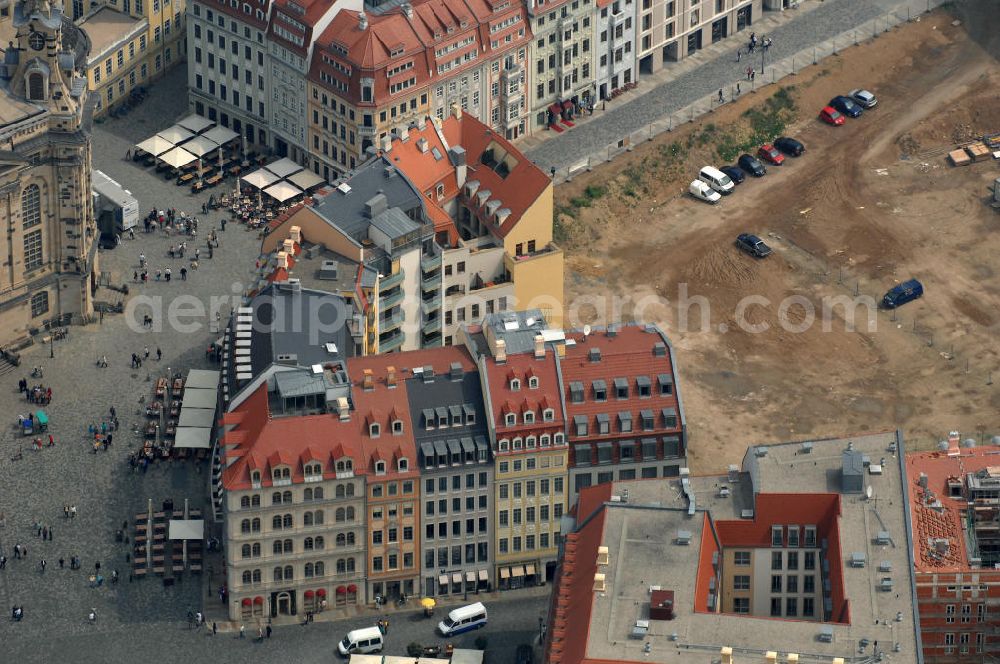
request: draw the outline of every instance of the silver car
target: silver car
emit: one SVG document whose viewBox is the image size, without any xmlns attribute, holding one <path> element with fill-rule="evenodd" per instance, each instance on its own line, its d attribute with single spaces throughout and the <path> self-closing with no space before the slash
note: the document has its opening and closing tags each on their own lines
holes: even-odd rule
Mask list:
<svg viewBox="0 0 1000 664">
<path fill-rule="evenodd" d="M 854 101 L 862 107 L 866 109 L 872 108 L 877 105 L 877 100 L 874 94 L 865 89 L 855 89 L 850 92 L 848 96 Z"/>
</svg>

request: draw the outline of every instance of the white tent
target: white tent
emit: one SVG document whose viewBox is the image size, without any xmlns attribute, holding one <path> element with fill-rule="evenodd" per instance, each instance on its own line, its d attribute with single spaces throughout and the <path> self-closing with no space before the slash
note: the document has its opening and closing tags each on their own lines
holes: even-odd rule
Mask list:
<svg viewBox="0 0 1000 664">
<path fill-rule="evenodd" d="M 303 167 L 288 158 L 283 158 L 270 164 L 265 165 L 265 168 L 276 175 L 280 178 L 284 178 L 303 169 Z"/>
<path fill-rule="evenodd" d="M 174 146 L 171 142 L 157 135 L 155 135 L 136 145 L 136 148 L 153 155 L 158 156 L 172 149 Z"/>
<path fill-rule="evenodd" d="M 177 425 L 178 431 L 182 428 L 186 427 L 211 428 L 215 422 L 215 409 L 211 409 L 189 408 L 182 405 L 180 414 Z"/>
<path fill-rule="evenodd" d="M 173 540 L 200 540 L 204 538 L 204 520 L 200 519 L 172 519 L 168 521 L 168 539 Z"/>
<path fill-rule="evenodd" d="M 196 114 L 192 114 L 177 123 L 176 125 L 198 134 L 211 127 L 215 124 L 214 122 Z"/>
<path fill-rule="evenodd" d="M 196 160 L 197 157 L 181 147 L 176 147 L 158 158 L 165 163 L 175 168 L 180 168 Z"/>
<path fill-rule="evenodd" d="M 323 178 L 306 169 L 287 177 L 287 181 L 295 185 L 305 191 L 310 189 L 324 182 Z"/>
<path fill-rule="evenodd" d="M 285 181 L 280 181 L 264 190 L 264 192 L 279 202 L 284 202 L 303 193 L 300 189 Z"/>
<path fill-rule="evenodd" d="M 221 145 L 239 137 L 239 134 L 224 127 L 217 126 L 202 134 L 207 138 Z"/>
<path fill-rule="evenodd" d="M 193 388 L 186 386 L 183 392 L 183 407 L 188 408 L 214 409 L 217 402 L 217 388 Z"/>
<path fill-rule="evenodd" d="M 185 382 L 185 389 L 192 388 L 217 389 L 220 379 L 221 372 L 216 370 L 190 369 Z"/>
<path fill-rule="evenodd" d="M 241 178 L 243 182 L 259 189 L 263 189 L 278 181 L 279 177 L 263 168 Z"/>
<path fill-rule="evenodd" d="M 176 431 L 174 442 L 174 448 L 203 449 L 208 449 L 210 446 L 211 429 L 207 427 L 179 427 Z"/>
<path fill-rule="evenodd" d="M 191 138 L 194 134 L 190 131 L 177 125 L 175 125 L 161 131 L 157 135 L 175 145 L 177 145 Z"/>
<path fill-rule="evenodd" d="M 203 157 L 208 153 L 217 149 L 218 145 L 206 136 L 202 135 L 193 138 L 183 144 L 184 149 L 199 157 Z"/>
</svg>

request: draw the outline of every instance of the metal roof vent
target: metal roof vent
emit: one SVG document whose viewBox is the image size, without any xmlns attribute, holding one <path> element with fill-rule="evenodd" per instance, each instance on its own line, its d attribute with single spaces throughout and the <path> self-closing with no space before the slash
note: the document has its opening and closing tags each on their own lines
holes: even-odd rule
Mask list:
<svg viewBox="0 0 1000 664">
<path fill-rule="evenodd" d="M 813 448 L 813 442 L 803 442 L 800 451 L 804 454 L 808 454 L 812 452 Z"/>
<path fill-rule="evenodd" d="M 601 350 L 598 348 L 591 348 L 588 355 L 590 362 L 600 362 L 601 358 Z"/>
<path fill-rule="evenodd" d="M 463 371 L 461 363 L 457 362 L 450 363 L 450 370 L 449 375 L 451 380 L 460 380 L 463 376 Z"/>
<path fill-rule="evenodd" d="M 324 260 L 319 269 L 318 279 L 323 280 L 336 280 L 338 277 L 338 263 L 333 260 Z"/>
<path fill-rule="evenodd" d="M 883 530 L 878 532 L 875 539 L 875 543 L 881 545 L 889 545 L 891 542 L 891 537 L 889 532 Z"/>
<path fill-rule="evenodd" d="M 675 543 L 679 545 L 690 545 L 692 538 L 692 532 L 688 530 L 677 530 L 676 536 Z"/>
<path fill-rule="evenodd" d="M 755 456 L 759 458 L 766 457 L 768 453 L 768 448 L 764 446 L 755 447 L 754 452 Z"/>
<path fill-rule="evenodd" d="M 595 573 L 594 578 L 594 592 L 606 592 L 605 574 L 601 573 Z"/>
<path fill-rule="evenodd" d="M 861 568 L 865 567 L 866 559 L 865 553 L 861 552 L 855 552 L 850 554 L 850 561 L 849 563 L 852 568 Z"/>
<path fill-rule="evenodd" d="M 432 366 L 428 365 L 423 367 L 422 372 L 423 379 L 424 383 L 429 383 L 433 382 L 434 375 L 434 371 Z M 417 373 L 415 369 L 413 373 Z"/>
<path fill-rule="evenodd" d="M 750 509 L 745 509 L 741 511 L 741 519 L 745 519 L 752 520 L 754 517 L 754 510 Z"/>
</svg>

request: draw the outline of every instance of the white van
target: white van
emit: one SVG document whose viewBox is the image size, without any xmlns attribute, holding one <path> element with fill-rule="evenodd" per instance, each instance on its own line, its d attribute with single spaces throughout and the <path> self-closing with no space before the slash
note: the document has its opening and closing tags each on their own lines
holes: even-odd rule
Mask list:
<svg viewBox="0 0 1000 664">
<path fill-rule="evenodd" d="M 713 189 L 723 195 L 727 195 L 733 192 L 735 185 L 729 176 L 723 173 L 714 167 L 710 166 L 704 166 L 699 173 L 699 180 L 707 184 Z"/>
<path fill-rule="evenodd" d="M 721 199 L 721 195 L 707 184 L 699 180 L 693 180 L 689 186 L 689 193 L 695 198 L 715 204 Z"/>
<path fill-rule="evenodd" d="M 342 641 L 338 643 L 338 650 L 343 657 L 353 653 L 366 654 L 382 651 L 384 645 L 383 636 L 379 628 L 374 626 L 350 631 Z"/>
<path fill-rule="evenodd" d="M 486 607 L 479 602 L 452 610 L 445 619 L 439 623 L 438 628 L 443 636 L 453 636 L 471 630 L 480 628 L 486 625 L 488 617 Z"/>
</svg>

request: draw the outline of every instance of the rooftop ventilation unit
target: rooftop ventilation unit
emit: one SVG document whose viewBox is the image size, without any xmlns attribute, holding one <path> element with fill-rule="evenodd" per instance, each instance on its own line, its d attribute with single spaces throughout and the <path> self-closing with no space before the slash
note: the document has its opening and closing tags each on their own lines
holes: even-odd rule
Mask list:
<svg viewBox="0 0 1000 664">
<path fill-rule="evenodd" d="M 730 491 L 729 487 L 725 486 L 724 486 L 719 489 L 718 497 L 722 498 L 726 498 L 730 496 Z"/>
<path fill-rule="evenodd" d="M 805 442 L 801 444 L 800 453 L 806 454 L 811 453 L 813 449 L 813 442 Z"/>
<path fill-rule="evenodd" d="M 422 374 L 424 383 L 429 383 L 433 382 L 434 374 L 433 367 L 429 365 L 423 367 Z"/>
<path fill-rule="evenodd" d="M 883 464 L 869 464 L 869 475 L 883 475 Z"/>
<path fill-rule="evenodd" d="M 889 592 L 893 590 L 893 581 L 891 577 L 883 577 L 879 582 L 878 586 L 879 590 L 885 592 Z"/>
<path fill-rule="evenodd" d="M 692 538 L 692 532 L 687 530 L 677 530 L 676 536 L 675 543 L 679 545 L 690 545 Z"/>
<path fill-rule="evenodd" d="M 276 354 L 276 362 L 284 364 L 295 364 L 297 360 L 297 354 L 289 353 L 283 354 Z"/>
<path fill-rule="evenodd" d="M 892 565 L 890 561 L 880 561 L 878 569 L 880 573 L 888 573 L 892 571 Z"/>
<path fill-rule="evenodd" d="M 633 626 L 629 635 L 630 639 L 642 640 L 648 635 L 649 629 L 649 620 L 637 620 Z"/>
<path fill-rule="evenodd" d="M 865 567 L 866 559 L 865 553 L 861 552 L 855 552 L 851 554 L 849 563 L 852 568 L 861 568 Z"/>
<path fill-rule="evenodd" d="M 741 519 L 745 519 L 752 520 L 754 517 L 754 509 L 745 509 L 741 511 Z"/>
<path fill-rule="evenodd" d="M 768 448 L 764 446 L 758 446 L 760 447 L 755 447 L 754 452 L 755 456 L 759 458 L 766 457 L 768 452 Z"/>
<path fill-rule="evenodd" d="M 740 470 L 738 465 L 732 464 L 728 466 L 728 470 L 727 477 L 729 482 L 731 483 L 739 481 L 739 476 Z"/>
<path fill-rule="evenodd" d="M 594 592 L 605 592 L 606 588 L 605 579 L 605 575 L 602 573 L 596 573 L 594 576 Z"/>
<path fill-rule="evenodd" d="M 877 535 L 875 540 L 876 544 L 883 545 L 887 545 L 891 544 L 891 537 L 888 531 L 878 531 Z"/>
<path fill-rule="evenodd" d="M 606 546 L 599 546 L 598 550 L 597 559 L 597 565 L 609 565 L 609 548 Z"/>
<path fill-rule="evenodd" d="M 450 363 L 450 368 L 449 375 L 451 380 L 460 380 L 463 376 L 463 371 L 461 363 L 457 362 Z"/>
<path fill-rule="evenodd" d="M 321 280 L 336 280 L 338 277 L 338 263 L 333 260 L 324 260 L 319 269 L 318 278 Z"/>
</svg>

